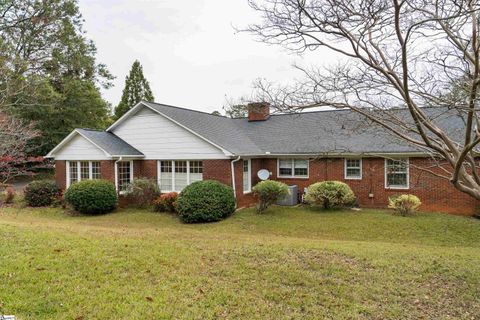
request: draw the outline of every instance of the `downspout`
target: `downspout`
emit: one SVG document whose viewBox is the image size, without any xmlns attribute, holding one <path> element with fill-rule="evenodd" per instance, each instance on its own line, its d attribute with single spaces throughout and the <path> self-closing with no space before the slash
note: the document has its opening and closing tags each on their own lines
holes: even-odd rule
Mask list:
<svg viewBox="0 0 480 320">
<path fill-rule="evenodd" d="M 232 182 L 232 186 L 234 194 L 235 200 L 235 202 L 237 197 L 236 193 L 235 178 L 234 166 L 234 163 L 240 160 L 241 158 L 239 155 L 237 158 L 231 161 L 231 168 Z"/>
<path fill-rule="evenodd" d="M 117 193 L 119 192 L 118 189 L 118 180 L 117 173 L 118 175 L 117 171 L 118 173 L 117 167 L 117 163 L 123 160 L 123 156 L 120 156 L 119 159 L 114 162 L 114 171 L 115 185 Z"/>
</svg>

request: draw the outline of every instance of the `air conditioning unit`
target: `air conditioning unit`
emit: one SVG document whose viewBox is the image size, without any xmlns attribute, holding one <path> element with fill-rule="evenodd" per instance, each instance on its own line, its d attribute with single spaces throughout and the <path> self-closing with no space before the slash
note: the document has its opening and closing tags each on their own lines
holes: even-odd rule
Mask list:
<svg viewBox="0 0 480 320">
<path fill-rule="evenodd" d="M 297 185 L 291 185 L 293 186 L 288 186 L 289 190 L 289 193 L 284 199 L 277 201 L 276 205 L 288 206 L 292 206 L 297 204 L 298 202 L 298 189 Z"/>
</svg>

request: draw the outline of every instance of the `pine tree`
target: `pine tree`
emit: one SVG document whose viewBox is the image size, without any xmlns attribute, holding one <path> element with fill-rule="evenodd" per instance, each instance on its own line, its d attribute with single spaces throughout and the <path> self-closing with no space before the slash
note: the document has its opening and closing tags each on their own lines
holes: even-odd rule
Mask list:
<svg viewBox="0 0 480 320">
<path fill-rule="evenodd" d="M 148 82 L 143 74 L 143 69 L 139 61 L 135 60 L 133 64 L 129 74 L 126 78 L 121 100 L 117 107 L 115 109 L 115 116 L 117 119 L 127 112 L 137 104 L 141 101 L 154 101 L 154 98 Z"/>
</svg>

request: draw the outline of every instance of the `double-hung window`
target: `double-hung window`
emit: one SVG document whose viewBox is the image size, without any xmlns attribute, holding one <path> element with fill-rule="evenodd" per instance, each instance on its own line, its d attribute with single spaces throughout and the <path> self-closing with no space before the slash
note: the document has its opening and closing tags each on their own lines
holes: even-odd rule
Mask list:
<svg viewBox="0 0 480 320">
<path fill-rule="evenodd" d="M 307 178 L 309 175 L 309 163 L 308 159 L 278 159 L 278 177 L 293 178 Z"/>
<path fill-rule="evenodd" d="M 385 184 L 386 188 L 399 189 L 409 189 L 409 163 L 408 159 L 385 159 Z"/>
<path fill-rule="evenodd" d="M 251 192 L 251 160 L 249 159 L 247 160 L 243 160 L 243 192 L 246 193 Z"/>
<path fill-rule="evenodd" d="M 180 192 L 188 185 L 193 182 L 203 180 L 203 161 L 172 160 L 163 160 L 158 162 L 158 182 L 162 193 L 163 192 L 175 191 Z"/>
<path fill-rule="evenodd" d="M 357 159 L 352 159 L 346 158 L 345 161 L 345 172 L 344 170 L 345 175 L 345 179 L 355 179 L 359 180 L 362 179 L 362 160 L 361 158 Z"/>
<path fill-rule="evenodd" d="M 98 161 L 67 161 L 67 185 L 67 189 L 71 185 L 82 180 L 97 179 L 101 179 L 100 162 Z"/>
</svg>

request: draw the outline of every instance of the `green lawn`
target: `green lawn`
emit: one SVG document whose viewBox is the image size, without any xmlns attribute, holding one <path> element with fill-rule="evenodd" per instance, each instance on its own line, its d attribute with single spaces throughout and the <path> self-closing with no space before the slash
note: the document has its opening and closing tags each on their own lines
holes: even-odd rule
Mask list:
<svg viewBox="0 0 480 320">
<path fill-rule="evenodd" d="M 28 209 L 14 208 L 0 209 L 0 310 L 7 314 L 14 314 L 21 319 L 335 319 L 480 319 L 480 220 L 439 214 L 422 214 L 407 218 L 394 216 L 389 212 L 376 210 L 323 212 L 300 208 L 273 207 L 264 215 L 257 215 L 251 210 L 241 210 L 220 224 L 184 225 L 171 215 L 132 210 L 122 210 L 108 215 L 93 217 L 74 217 L 66 215 L 61 209 Z"/>
</svg>

